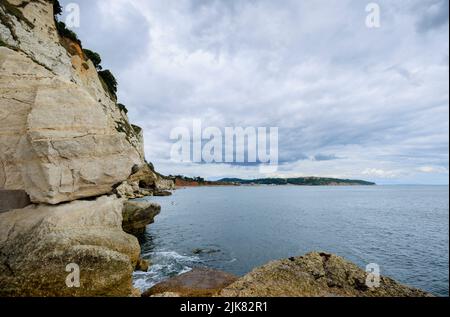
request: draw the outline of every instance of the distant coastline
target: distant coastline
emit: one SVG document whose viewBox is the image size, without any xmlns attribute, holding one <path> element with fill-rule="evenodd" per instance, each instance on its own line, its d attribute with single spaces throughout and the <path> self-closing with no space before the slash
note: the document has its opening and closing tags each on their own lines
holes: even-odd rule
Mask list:
<svg viewBox="0 0 450 317">
<path fill-rule="evenodd" d="M 224 178 L 217 181 L 209 181 L 200 177 L 194 178 L 183 176 L 171 176 L 175 182 L 176 187 L 188 187 L 211 186 L 284 186 L 288 185 L 301 186 L 375 186 L 376 183 L 363 180 L 342 179 L 334 178 L 312 177 L 284 178 L 274 178 L 252 179 L 228 178 Z"/>
</svg>

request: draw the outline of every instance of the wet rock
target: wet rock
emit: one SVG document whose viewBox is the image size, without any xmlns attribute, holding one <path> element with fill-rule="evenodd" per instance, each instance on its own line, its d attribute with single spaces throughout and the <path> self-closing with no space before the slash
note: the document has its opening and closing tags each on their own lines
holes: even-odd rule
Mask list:
<svg viewBox="0 0 450 317">
<path fill-rule="evenodd" d="M 144 293 L 143 297 L 159 296 L 168 297 L 180 296 L 183 297 L 208 297 L 217 295 L 222 289 L 237 280 L 236 276 L 223 272 L 206 268 L 195 268 L 191 271 L 158 284 L 153 287 Z"/>
<path fill-rule="evenodd" d="M 197 248 L 193 250 L 192 253 L 197 255 L 204 254 L 211 254 L 220 252 L 220 250 L 216 249 L 205 249 Z"/>
<path fill-rule="evenodd" d="M 171 192 L 167 191 L 156 191 L 152 194 L 155 196 L 160 197 L 164 197 L 171 196 L 172 194 Z"/>
</svg>

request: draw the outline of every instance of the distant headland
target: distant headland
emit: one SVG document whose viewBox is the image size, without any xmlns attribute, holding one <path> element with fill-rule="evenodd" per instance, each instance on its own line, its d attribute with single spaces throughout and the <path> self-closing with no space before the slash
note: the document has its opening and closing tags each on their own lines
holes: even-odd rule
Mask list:
<svg viewBox="0 0 450 317">
<path fill-rule="evenodd" d="M 269 185 L 281 186 L 284 185 L 311 186 L 375 186 L 377 183 L 362 180 L 342 179 L 335 178 L 313 177 L 282 178 L 271 178 L 251 179 L 229 178 L 225 178 L 215 181 L 209 181 L 200 177 L 192 178 L 184 176 L 172 176 L 177 187 L 215 186 L 239 186 L 244 185 L 248 186 Z"/>
</svg>

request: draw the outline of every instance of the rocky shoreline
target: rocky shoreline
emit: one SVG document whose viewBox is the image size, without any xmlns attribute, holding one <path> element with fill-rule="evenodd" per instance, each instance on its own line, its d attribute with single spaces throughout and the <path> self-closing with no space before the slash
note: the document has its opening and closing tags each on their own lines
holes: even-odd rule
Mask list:
<svg viewBox="0 0 450 317">
<path fill-rule="evenodd" d="M 220 271 L 203 268 L 195 268 L 190 272 L 178 276 L 158 284 L 154 286 L 143 294 L 143 297 L 428 297 L 433 296 L 426 292 L 400 284 L 388 277 L 380 276 L 379 285 L 367 284 L 368 274 L 357 266 L 336 255 L 320 252 L 313 252 L 303 256 L 295 257 L 271 262 L 254 270 L 248 274 L 240 278 Z"/>
<path fill-rule="evenodd" d="M 175 187 L 175 180 L 160 175 L 145 159 L 142 129 L 130 123 L 125 109 L 87 55 L 79 40 L 55 20 L 56 0 L 28 1 L 0 0 L 0 163 L 0 296 L 139 296 L 132 284 L 133 270 L 146 270 L 150 264 L 140 258 L 140 246 L 137 238 L 154 219 L 161 209 L 157 204 L 129 200 L 154 195 L 168 195 Z M 355 266 L 335 256 L 314 253 L 309 256 L 273 262 L 239 279 L 228 274 L 203 269 L 158 286 L 159 290 L 149 291 L 148 296 L 174 294 L 190 296 L 426 296 L 426 293 L 402 286 L 385 277 L 379 291 L 369 291 L 363 287 L 364 273 Z M 185 285 L 197 285 L 194 291 Z M 79 273 L 71 277 L 78 267 Z"/>
</svg>

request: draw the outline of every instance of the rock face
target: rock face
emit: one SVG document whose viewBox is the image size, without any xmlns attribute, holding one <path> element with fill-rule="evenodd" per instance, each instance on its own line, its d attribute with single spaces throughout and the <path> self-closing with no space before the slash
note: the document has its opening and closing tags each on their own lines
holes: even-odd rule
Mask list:
<svg viewBox="0 0 450 317">
<path fill-rule="evenodd" d="M 111 195 L 117 186 L 133 175 L 133 167 L 145 165 L 142 129 L 130 124 L 124 109 L 117 106 L 117 100 L 106 90 L 92 62 L 86 58 L 79 43 L 60 36 L 56 28 L 53 12 L 53 0 L 0 0 L 0 192 L 2 196 L 0 219 L 0 296 L 128 296 L 135 293 L 131 283 L 131 273 L 138 264 L 140 249 L 137 239 L 122 230 L 123 200 Z M 73 263 L 80 268 L 80 287 L 66 287 L 66 265 Z"/>
<path fill-rule="evenodd" d="M 152 193 L 149 191 L 145 191 L 138 186 L 140 185 L 136 182 L 130 183 L 128 181 L 124 181 L 126 182 L 121 183 L 114 191 L 118 196 L 123 198 L 130 199 L 141 198 L 145 196 L 150 196 Z"/>
<path fill-rule="evenodd" d="M 136 271 L 138 271 L 147 272 L 151 264 L 149 260 L 141 259 L 140 258 L 136 266 Z"/>
<path fill-rule="evenodd" d="M 0 46 L 0 142 L 0 188 L 11 190 L 25 190 L 34 203 L 55 204 L 110 193 L 115 185 L 127 179 L 131 174 L 132 166 L 144 164 L 142 134 L 130 125 L 125 113 L 120 110 L 103 87 L 92 62 L 84 58 L 80 47 L 69 52 L 64 46 L 70 40 L 60 38 L 56 32 L 51 1 L 23 1 L 1 0 L 0 5 L 0 39 L 6 45 Z M 77 47 L 78 43 L 72 43 L 72 47 Z"/>
<path fill-rule="evenodd" d="M 93 201 L 77 201 L 57 206 L 33 206 L 0 214 L 0 296 L 129 296 L 132 292 L 131 274 L 139 259 L 140 249 L 137 238 L 122 232 L 122 215 L 123 201 L 114 197 L 105 196 Z M 66 265 L 76 263 L 80 269 L 80 288 L 68 288 L 65 280 L 69 274 L 66 270 Z"/>
<path fill-rule="evenodd" d="M 304 256 L 272 262 L 253 271 L 221 291 L 220 296 L 229 297 L 352 297 L 421 297 L 430 295 L 422 291 L 404 286 L 387 277 L 380 277 L 380 287 L 371 289 L 366 284 L 367 273 L 355 265 L 338 256 L 324 253 L 311 253 Z"/>
<path fill-rule="evenodd" d="M 149 297 L 153 296 L 158 297 L 209 297 L 217 295 L 223 288 L 238 280 L 236 276 L 223 272 L 205 268 L 194 268 L 191 272 L 185 273 L 161 283 L 157 284 L 142 295 L 144 297 Z"/>
<path fill-rule="evenodd" d="M 149 202 L 126 201 L 124 204 L 123 213 L 123 221 L 122 226 L 124 231 L 130 234 L 137 236 L 141 236 L 146 230 L 146 226 L 154 222 L 154 218 L 159 214 L 161 210 L 161 206 L 155 203 Z"/>
<path fill-rule="evenodd" d="M 0 213 L 8 211 L 14 209 L 20 209 L 25 207 L 31 204 L 30 200 L 28 196 L 25 192 L 20 190 L 14 191 L 4 190 L 0 190 Z"/>
<path fill-rule="evenodd" d="M 135 165 L 132 170 L 132 175 L 124 182 L 115 188 L 114 192 L 120 197 L 131 199 L 140 198 L 148 196 L 169 196 L 173 194 L 169 190 L 175 190 L 175 181 L 156 172 L 151 164 L 147 163 L 139 166 Z"/>
</svg>

